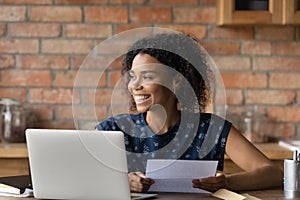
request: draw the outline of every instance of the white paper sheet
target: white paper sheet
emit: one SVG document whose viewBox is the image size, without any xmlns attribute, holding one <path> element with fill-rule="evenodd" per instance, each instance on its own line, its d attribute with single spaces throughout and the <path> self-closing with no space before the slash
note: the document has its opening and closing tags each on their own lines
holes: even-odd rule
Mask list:
<svg viewBox="0 0 300 200">
<path fill-rule="evenodd" d="M 192 179 L 198 179 L 211 176 L 215 176 L 218 161 L 205 161 L 183 160 L 157 159 L 150 159 L 147 161 L 146 172 L 146 177 L 154 179 L 155 183 L 150 187 L 149 191 L 156 192 L 177 192 L 200 193 L 210 193 L 206 191 L 192 187 Z"/>
</svg>

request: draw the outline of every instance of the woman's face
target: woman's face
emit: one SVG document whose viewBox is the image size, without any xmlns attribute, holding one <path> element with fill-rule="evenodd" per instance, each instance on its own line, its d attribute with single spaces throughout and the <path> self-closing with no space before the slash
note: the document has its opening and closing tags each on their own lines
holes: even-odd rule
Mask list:
<svg viewBox="0 0 300 200">
<path fill-rule="evenodd" d="M 132 68 L 128 73 L 129 77 L 129 81 L 128 88 L 136 104 L 137 112 L 145 112 L 150 110 L 151 106 L 158 104 L 162 106 L 167 110 L 176 104 L 176 100 L 175 95 L 170 91 L 171 87 L 170 74 L 170 67 L 165 66 L 153 57 L 147 54 L 138 54 L 134 59 L 132 63 Z"/>
</svg>

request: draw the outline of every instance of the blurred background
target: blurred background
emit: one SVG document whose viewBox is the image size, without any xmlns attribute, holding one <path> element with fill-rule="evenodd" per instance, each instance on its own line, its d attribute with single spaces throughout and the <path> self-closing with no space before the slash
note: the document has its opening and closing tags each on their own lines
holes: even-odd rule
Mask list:
<svg viewBox="0 0 300 200">
<path fill-rule="evenodd" d="M 24 127 L 74 129 L 75 125 L 72 110 L 72 95 L 76 97 L 75 105 L 86 105 L 81 111 L 79 122 L 84 129 L 93 129 L 95 125 L 88 123 L 93 117 L 94 102 L 87 102 L 85 97 L 94 91 L 89 80 L 99 80 L 96 72 L 86 70 L 87 80 L 80 82 L 77 88 L 73 89 L 76 74 L 84 59 L 94 47 L 111 36 L 133 28 L 146 27 L 159 27 L 173 29 L 189 33 L 200 39 L 202 45 L 211 56 L 221 72 L 226 90 L 226 104 L 227 117 L 246 134 L 252 134 L 258 131 L 263 134 L 252 138 L 254 142 L 271 141 L 281 138 L 291 137 L 300 138 L 300 34 L 299 23 L 255 22 L 242 22 L 232 25 L 221 22 L 220 15 L 223 11 L 218 10 L 224 1 L 212 0 L 56 0 L 0 0 L 0 99 L 9 98 L 19 102 L 15 104 L 2 101 L 2 122 L 8 109 L 14 113 L 21 109 L 20 115 L 26 117 Z M 112 90 L 119 79 L 121 66 L 120 60 L 116 60 L 105 70 L 105 74 L 99 81 L 95 98 L 97 117 L 99 121 L 111 115 L 110 101 Z M 289 1 L 299 6 L 299 1 Z M 219 112 L 216 106 L 214 112 Z"/>
</svg>

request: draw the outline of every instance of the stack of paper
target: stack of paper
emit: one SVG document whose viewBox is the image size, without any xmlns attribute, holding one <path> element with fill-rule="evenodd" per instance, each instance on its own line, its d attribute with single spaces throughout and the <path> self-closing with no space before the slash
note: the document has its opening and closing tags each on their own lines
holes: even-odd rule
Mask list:
<svg viewBox="0 0 300 200">
<path fill-rule="evenodd" d="M 31 188 L 31 179 L 29 175 L 23 175 L 19 176 L 14 176 L 4 177 L 0 177 L 0 196 L 20 197 L 28 197 L 33 196 L 33 192 Z"/>
<path fill-rule="evenodd" d="M 22 189 L 14 187 L 9 185 L 3 184 L 0 183 L 0 196 L 4 196 L 17 197 L 28 197 L 33 196 L 33 191 L 30 189 L 26 188 Z"/>
</svg>

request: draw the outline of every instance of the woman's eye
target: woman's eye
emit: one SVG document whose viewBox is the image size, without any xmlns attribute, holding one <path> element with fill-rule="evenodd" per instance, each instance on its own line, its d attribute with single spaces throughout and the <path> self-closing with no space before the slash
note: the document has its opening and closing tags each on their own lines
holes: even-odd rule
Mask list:
<svg viewBox="0 0 300 200">
<path fill-rule="evenodd" d="M 147 75 L 146 75 L 142 77 L 144 78 L 142 79 L 147 80 L 153 80 L 153 76 Z"/>
<path fill-rule="evenodd" d="M 135 80 L 136 78 L 136 76 L 131 74 L 128 74 L 128 79 L 131 80 Z"/>
</svg>

